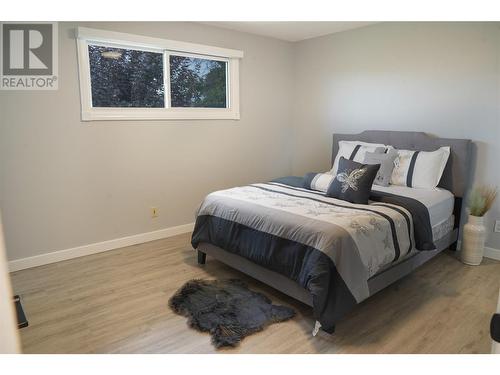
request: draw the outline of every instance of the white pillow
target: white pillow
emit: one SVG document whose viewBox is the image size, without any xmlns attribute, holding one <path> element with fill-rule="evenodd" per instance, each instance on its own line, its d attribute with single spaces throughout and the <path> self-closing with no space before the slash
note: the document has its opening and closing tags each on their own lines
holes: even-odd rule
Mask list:
<svg viewBox="0 0 500 375">
<path fill-rule="evenodd" d="M 335 176 L 337 174 L 338 164 L 341 157 L 361 163 L 363 163 L 365 156 L 366 152 L 385 153 L 387 146 L 383 144 L 369 143 L 358 141 L 339 141 L 339 148 L 336 156 L 334 162 L 333 166 L 329 173 Z"/>
<path fill-rule="evenodd" d="M 434 188 L 438 185 L 450 154 L 450 147 L 442 147 L 437 150 L 432 152 L 403 150 L 397 150 L 398 156 L 394 162 L 395 166 L 393 170 L 390 183 L 396 185 L 420 188 L 426 188 L 430 189 Z"/>
<path fill-rule="evenodd" d="M 329 173 L 307 173 L 304 179 L 305 187 L 312 190 L 320 191 L 326 193 L 330 185 L 336 177 Z"/>
</svg>

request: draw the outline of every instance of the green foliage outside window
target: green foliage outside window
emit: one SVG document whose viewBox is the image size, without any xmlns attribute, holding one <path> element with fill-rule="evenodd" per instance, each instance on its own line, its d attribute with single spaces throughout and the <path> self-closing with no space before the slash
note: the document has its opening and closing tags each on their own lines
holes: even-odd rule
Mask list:
<svg viewBox="0 0 500 375">
<path fill-rule="evenodd" d="M 151 52 L 128 49 L 123 49 L 89 45 L 90 72 L 91 80 L 92 102 L 93 107 L 144 107 L 161 108 L 165 107 L 165 95 L 163 71 L 163 54 L 158 52 Z M 226 108 L 227 104 L 226 91 L 226 62 L 206 59 L 171 55 L 169 63 L 170 71 L 170 101 L 172 107 Z"/>
</svg>

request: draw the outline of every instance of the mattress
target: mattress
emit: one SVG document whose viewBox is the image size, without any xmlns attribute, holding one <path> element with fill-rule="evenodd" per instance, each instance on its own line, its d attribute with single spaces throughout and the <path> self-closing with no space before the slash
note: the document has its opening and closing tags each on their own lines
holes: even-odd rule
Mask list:
<svg viewBox="0 0 500 375">
<path fill-rule="evenodd" d="M 433 240 L 436 242 L 452 231 L 454 227 L 455 218 L 452 214 L 448 219 L 432 227 Z"/>
<path fill-rule="evenodd" d="M 373 185 L 372 190 L 403 196 L 415 199 L 419 201 L 427 207 L 430 218 L 430 223 L 433 228 L 448 221 L 453 214 L 454 202 L 454 197 L 452 193 L 447 190 L 439 188 L 431 189 L 421 189 L 402 186 L 391 185 L 387 187 L 377 185 Z"/>
</svg>

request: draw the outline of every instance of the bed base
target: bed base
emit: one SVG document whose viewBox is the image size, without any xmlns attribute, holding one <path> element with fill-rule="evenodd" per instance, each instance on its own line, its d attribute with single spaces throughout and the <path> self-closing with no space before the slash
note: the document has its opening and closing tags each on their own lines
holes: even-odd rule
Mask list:
<svg viewBox="0 0 500 375">
<path fill-rule="evenodd" d="M 205 252 L 198 250 L 197 253 L 198 260 L 198 264 L 203 265 L 206 263 L 206 252 Z"/>
<path fill-rule="evenodd" d="M 265 268 L 247 259 L 216 246 L 208 243 L 200 243 L 198 247 L 198 263 L 202 265 L 205 264 L 207 254 L 219 261 L 262 282 L 287 295 L 307 305 L 312 306 L 312 295 L 304 288 L 294 281 L 278 273 Z M 383 270 L 368 280 L 369 292 L 371 296 L 405 276 L 437 255 L 442 251 L 450 247 L 457 241 L 459 230 L 455 229 L 436 242 L 436 250 L 430 251 L 422 251 L 394 265 Z"/>
</svg>

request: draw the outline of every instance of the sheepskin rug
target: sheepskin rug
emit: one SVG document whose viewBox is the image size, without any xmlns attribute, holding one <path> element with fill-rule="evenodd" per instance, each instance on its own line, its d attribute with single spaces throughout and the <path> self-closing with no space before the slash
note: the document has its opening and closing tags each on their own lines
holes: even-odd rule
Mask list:
<svg viewBox="0 0 500 375">
<path fill-rule="evenodd" d="M 209 332 L 212 337 L 212 343 L 216 348 L 237 346 L 243 338 L 263 329 L 270 324 L 287 320 L 295 316 L 295 310 L 285 306 L 273 305 L 270 299 L 264 295 L 250 290 L 245 283 L 236 279 L 229 279 L 225 280 L 192 280 L 183 285 L 169 300 L 169 305 L 173 311 L 188 318 L 188 326 L 203 332 Z"/>
</svg>

